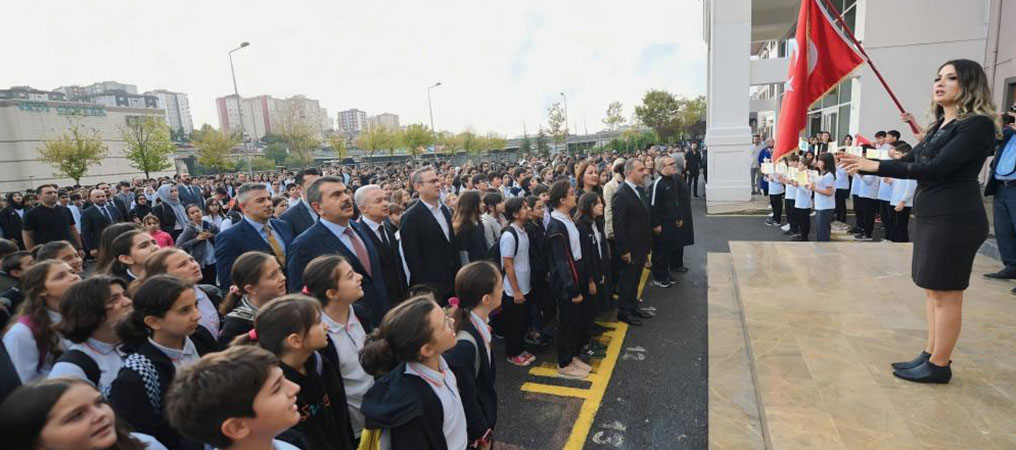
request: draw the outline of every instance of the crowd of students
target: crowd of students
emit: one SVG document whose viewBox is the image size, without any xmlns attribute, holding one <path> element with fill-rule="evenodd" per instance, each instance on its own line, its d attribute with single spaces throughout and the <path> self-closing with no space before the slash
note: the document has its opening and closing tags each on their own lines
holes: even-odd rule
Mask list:
<svg viewBox="0 0 1016 450">
<path fill-rule="evenodd" d="M 793 241 L 809 241 L 814 216 L 815 241 L 829 241 L 833 230 L 849 233 L 856 240 L 879 240 L 874 235 L 876 222 L 881 224 L 883 239 L 893 242 L 909 242 L 909 220 L 918 181 L 860 174 L 852 176 L 836 165 L 835 152 L 843 152 L 854 145 L 853 136 L 844 136 L 840 146 L 831 146 L 829 132 L 823 132 L 810 139 L 808 149 L 794 151 L 775 164 L 783 164 L 801 171 L 817 173 L 818 177 L 810 177 L 806 184 L 788 177 L 784 171 L 771 170 L 767 173 L 759 173 L 758 190 L 769 196 L 772 215 L 765 221 L 766 225 L 780 227 Z M 900 139 L 899 131 L 877 131 L 873 143 L 864 142 L 858 145 L 862 150 L 884 150 L 889 158 L 899 159 L 911 151 L 911 145 Z M 773 142 L 771 138 L 763 142 L 756 135 L 757 163 L 771 159 Z M 853 226 L 847 223 L 847 199 L 851 198 L 855 219 Z"/>
<path fill-rule="evenodd" d="M 638 284 L 642 271 L 651 265 L 654 287 L 670 288 L 684 271 L 683 248 L 693 243 L 689 181 L 698 177 L 681 173 L 685 162 L 702 163 L 697 149 L 654 147 L 624 155 L 564 156 L 454 167 L 449 162 L 327 167 L 248 176 L 244 174 L 194 178 L 187 176 L 118 184 L 116 194 L 106 182 L 88 188 L 45 185 L 29 192 L 11 193 L 0 217 L 0 324 L 4 329 L 0 358 L 0 419 L 10 448 L 170 448 L 436 449 L 490 448 L 497 436 L 494 339 L 504 339 L 504 363 L 525 367 L 537 360 L 531 350 L 554 345 L 559 377 L 583 379 L 591 373 L 593 360 L 606 356 L 598 320 L 621 320 L 634 327 L 654 315 L 640 307 Z"/>
</svg>

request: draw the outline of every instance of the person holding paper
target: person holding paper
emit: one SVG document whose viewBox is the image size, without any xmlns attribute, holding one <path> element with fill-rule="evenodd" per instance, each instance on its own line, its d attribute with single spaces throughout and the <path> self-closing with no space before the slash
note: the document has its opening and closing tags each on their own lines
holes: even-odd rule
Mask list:
<svg viewBox="0 0 1016 450">
<path fill-rule="evenodd" d="M 819 174 L 816 180 L 811 183 L 810 189 L 815 192 L 814 206 L 816 214 L 816 242 L 829 242 L 831 237 L 831 227 L 835 205 L 835 196 L 836 192 L 835 183 L 835 161 L 833 153 L 826 152 L 821 154 L 817 157 L 816 164 Z"/>
<path fill-rule="evenodd" d="M 811 225 L 811 221 L 810 217 L 812 204 L 812 193 L 810 189 L 810 182 L 808 179 L 808 173 L 809 167 L 803 159 L 798 162 L 798 176 L 794 183 L 797 186 L 794 213 L 797 217 L 798 223 L 799 234 L 792 238 L 793 241 L 808 241 Z"/>
<path fill-rule="evenodd" d="M 987 78 L 980 63 L 961 59 L 947 62 L 940 67 L 932 88 L 933 108 L 935 120 L 928 128 L 924 139 L 909 153 L 899 160 L 873 161 L 840 154 L 840 163 L 849 173 L 866 173 L 901 179 L 914 179 L 919 181 L 914 201 L 915 225 L 912 266 L 912 278 L 916 285 L 924 289 L 928 324 L 927 342 L 923 351 L 914 360 L 892 364 L 894 376 L 910 381 L 926 383 L 947 383 L 952 379 L 951 359 L 961 328 L 964 291 L 968 287 L 974 258 L 988 234 L 988 223 L 977 178 L 986 157 L 992 153 L 996 140 L 1001 134 Z"/>
</svg>

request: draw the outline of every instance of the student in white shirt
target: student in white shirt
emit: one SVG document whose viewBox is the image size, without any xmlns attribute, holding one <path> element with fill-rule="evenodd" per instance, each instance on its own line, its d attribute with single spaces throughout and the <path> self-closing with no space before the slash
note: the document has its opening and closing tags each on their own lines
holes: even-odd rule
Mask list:
<svg viewBox="0 0 1016 450">
<path fill-rule="evenodd" d="M 909 220 L 914 197 L 917 186 L 917 180 L 907 179 L 895 179 L 893 183 L 893 190 L 890 202 L 892 211 L 891 232 L 887 232 L 887 239 L 893 242 L 909 242 Z M 897 151 L 905 154 L 911 152 L 911 145 L 902 142 L 895 147 Z"/>
<path fill-rule="evenodd" d="M 831 225 L 836 202 L 835 175 L 835 160 L 832 153 L 827 152 L 819 155 L 816 160 L 815 167 L 820 173 L 819 178 L 812 183 L 810 188 L 815 192 L 814 207 L 816 214 L 816 242 L 829 242 L 831 235 Z"/>
<path fill-rule="evenodd" d="M 874 221 L 878 206 L 878 177 L 875 175 L 861 175 L 858 185 L 858 212 L 861 216 L 860 221 L 861 230 L 853 238 L 860 240 L 871 240 L 874 227 Z"/>
<path fill-rule="evenodd" d="M 12 324 L 3 336 L 3 344 L 23 385 L 47 376 L 56 360 L 68 346 L 67 342 L 60 337 L 55 328 L 62 320 L 60 305 L 67 290 L 81 278 L 66 263 L 55 260 L 37 261 L 21 278 L 22 287 L 25 297 L 20 314 L 11 320 Z"/>
<path fill-rule="evenodd" d="M 763 176 L 768 183 L 768 187 L 770 200 L 770 205 L 773 212 L 773 216 L 766 220 L 766 224 L 772 226 L 781 226 L 783 213 L 785 188 L 783 184 L 775 173 L 771 173 Z"/>
<path fill-rule="evenodd" d="M 529 296 L 532 290 L 530 260 L 530 241 L 523 225 L 529 220 L 530 209 L 524 198 L 514 197 L 506 201 L 505 214 L 513 220 L 506 230 L 501 233 L 498 245 L 505 275 L 502 310 L 498 320 L 505 339 L 505 352 L 507 360 L 510 364 L 523 367 L 528 366 L 537 358 L 526 350 L 524 339 L 529 326 Z"/>
<path fill-rule="evenodd" d="M 794 206 L 798 222 L 798 227 L 799 233 L 791 238 L 795 241 L 808 241 L 811 225 L 812 192 L 809 185 L 801 185 L 795 181 L 796 191 L 796 196 Z M 801 159 L 798 163 L 798 171 L 807 171 L 811 169 L 805 161 Z"/>
</svg>

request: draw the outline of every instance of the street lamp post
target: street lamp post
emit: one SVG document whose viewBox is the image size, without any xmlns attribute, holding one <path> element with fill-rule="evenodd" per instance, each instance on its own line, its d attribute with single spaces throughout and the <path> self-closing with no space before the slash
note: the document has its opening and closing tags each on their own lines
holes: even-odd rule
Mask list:
<svg viewBox="0 0 1016 450">
<path fill-rule="evenodd" d="M 431 96 L 430 90 L 441 85 L 441 82 L 438 82 L 433 85 L 426 88 L 427 95 L 428 99 L 428 106 L 430 119 L 431 129 L 435 140 L 433 144 L 432 143 L 434 162 L 435 162 L 435 168 L 437 164 L 437 154 L 436 147 L 437 133 L 434 124 L 432 105 Z"/>
<path fill-rule="evenodd" d="M 238 114 L 240 123 L 241 137 L 243 140 L 247 163 L 250 176 L 253 178 L 253 172 L 249 146 L 248 148 L 247 140 L 243 138 L 244 134 L 242 106 L 242 102 L 238 92 L 234 66 L 232 56 L 233 53 L 250 45 L 247 41 L 241 43 L 238 47 L 228 52 L 233 83 L 234 85 L 234 94 L 236 98 L 238 110 Z"/>
<path fill-rule="evenodd" d="M 569 133 L 568 113 L 567 100 L 567 96 L 562 92 L 559 94 L 563 97 L 564 101 L 565 128 L 565 143 L 566 147 L 565 148 L 567 154 L 568 146 L 567 140 Z"/>
</svg>

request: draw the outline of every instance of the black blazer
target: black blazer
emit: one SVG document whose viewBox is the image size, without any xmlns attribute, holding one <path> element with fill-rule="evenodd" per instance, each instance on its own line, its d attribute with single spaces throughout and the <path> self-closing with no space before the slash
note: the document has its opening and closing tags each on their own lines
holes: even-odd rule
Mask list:
<svg viewBox="0 0 1016 450">
<path fill-rule="evenodd" d="M 462 251 L 467 253 L 469 263 L 486 259 L 488 249 L 484 230 L 482 222 L 459 230 L 455 237 L 460 254 Z M 458 259 L 461 263 L 461 256 L 457 256 Z"/>
<path fill-rule="evenodd" d="M 122 218 L 119 209 L 107 203 L 105 207 L 112 219 L 112 222 L 99 210 L 97 205 L 93 205 L 81 211 L 81 237 L 86 251 L 98 250 L 102 231 L 111 224 L 120 222 Z"/>
<path fill-rule="evenodd" d="M 551 292 L 555 299 L 571 299 L 582 294 L 588 284 L 589 279 L 580 265 L 581 261 L 577 263 L 573 259 L 569 237 L 566 225 L 558 219 L 552 217 L 548 225 L 544 243 L 545 251 L 549 251 L 549 273 Z"/>
<path fill-rule="evenodd" d="M 399 244 L 394 232 L 390 231 L 384 223 L 380 226 L 384 231 L 388 244 L 383 243 L 378 237 L 376 233 L 371 231 L 361 217 L 360 223 L 364 232 L 369 236 L 378 253 L 383 272 L 382 277 L 389 300 L 392 305 L 399 303 L 408 295 L 408 288 L 399 248 Z"/>
<path fill-rule="evenodd" d="M 289 224 L 293 231 L 294 236 L 298 236 L 312 226 L 313 226 L 316 221 L 311 219 L 309 209 L 302 200 L 290 208 L 279 217 L 279 219 Z"/>
<path fill-rule="evenodd" d="M 156 216 L 160 222 L 160 229 L 165 232 L 175 236 L 179 234 L 175 232 L 176 216 L 171 207 L 168 207 L 165 203 L 160 203 L 152 207 L 151 214 Z"/>
<path fill-rule="evenodd" d="M 650 223 L 650 216 L 648 207 L 641 199 L 638 193 L 629 186 L 627 182 L 622 182 L 612 199 L 612 216 L 615 244 L 618 256 L 631 252 L 633 259 L 646 257 L 652 246 Z"/>
<path fill-rule="evenodd" d="M 602 229 L 599 229 L 601 238 L 599 246 L 597 244 L 593 229 L 598 226 L 594 221 L 583 221 L 575 223 L 580 234 L 582 257 L 581 263 L 589 279 L 594 281 L 599 285 L 605 282 L 605 273 L 609 271 L 609 254 L 605 251 L 606 239 Z M 588 282 L 582 286 L 583 293 L 587 293 L 588 289 Z"/>
<path fill-rule="evenodd" d="M 450 368 L 456 376 L 457 384 L 466 415 L 468 440 L 472 441 L 481 438 L 487 429 L 494 429 L 497 421 L 497 394 L 495 390 L 495 365 L 490 364 L 490 358 L 482 337 L 471 321 L 467 319 L 463 324 L 462 331 L 468 332 L 477 344 L 476 348 L 466 340 L 459 340 L 453 348 L 447 351 L 444 355 Z M 480 358 L 479 373 L 475 371 L 477 350 Z"/>
<path fill-rule="evenodd" d="M 23 249 L 24 245 L 22 232 L 23 228 L 23 222 L 22 218 L 13 207 L 8 206 L 0 210 L 0 227 L 2 231 L 3 238 L 14 241 L 19 247 Z"/>
<path fill-rule="evenodd" d="M 322 222 L 317 223 L 295 239 L 287 250 L 288 288 L 290 292 L 300 292 L 303 288 L 303 272 L 308 263 L 318 256 L 336 254 L 344 256 L 350 263 L 355 271 L 363 276 L 362 285 L 364 297 L 353 305 L 358 310 L 357 316 L 368 318 L 366 327 L 368 331 L 378 326 L 382 317 L 391 307 L 383 279 L 383 270 L 380 257 L 370 238 L 357 221 L 350 221 L 349 225 L 357 234 L 363 242 L 370 260 L 371 270 L 369 274 L 354 252 L 347 248 Z"/>
<path fill-rule="evenodd" d="M 401 363 L 386 375 L 377 380 L 364 396 L 361 410 L 365 417 L 365 427 L 371 429 L 390 429 L 390 442 L 392 450 L 447 450 L 447 444 L 442 430 L 443 424 L 443 408 L 440 400 L 426 381 L 417 376 L 405 373 L 406 363 Z"/>
<path fill-rule="evenodd" d="M 217 235 L 215 241 L 216 272 L 220 288 L 227 291 L 231 283 L 231 271 L 234 261 L 241 255 L 249 251 L 259 251 L 272 255 L 273 253 L 269 245 L 257 230 L 252 226 L 241 216 L 239 222 Z M 269 219 L 269 225 L 281 236 L 287 255 L 290 250 L 290 245 L 293 240 L 293 235 L 288 224 L 278 219 Z"/>
<path fill-rule="evenodd" d="M 685 154 L 686 170 L 690 176 L 697 176 L 701 169 L 703 160 L 701 151 L 697 151 L 693 152 L 690 151 Z"/>
<path fill-rule="evenodd" d="M 995 175 L 997 175 L 997 165 L 1008 142 L 1016 133 L 1013 129 L 1008 127 L 1003 130 L 1003 138 L 997 143 L 994 157 L 990 165 L 990 173 L 985 187 L 984 196 L 990 196 L 994 195 L 1001 181 L 995 179 Z M 6 225 L 3 225 L 5 237 L 7 233 Z M 1004 176 L 1013 175 L 1011 174 L 1000 174 Z"/>
<path fill-rule="evenodd" d="M 660 226 L 668 232 L 676 228 L 676 223 L 679 218 L 679 214 L 678 193 L 674 177 L 664 176 L 654 182 L 650 194 L 651 203 L 650 207 L 651 219 L 651 226 L 654 227 Z"/>
<path fill-rule="evenodd" d="M 449 228 L 447 236 L 443 231 L 439 224 L 423 201 L 418 201 L 402 215 L 400 226 L 400 236 L 402 249 L 410 275 L 410 286 L 421 285 L 428 285 L 435 290 L 436 297 L 441 301 L 454 287 L 454 277 L 460 265 L 451 216 L 448 210 L 443 205 L 441 208 Z"/>
<path fill-rule="evenodd" d="M 904 157 L 898 160 L 882 161 L 879 165 L 877 176 L 918 180 L 913 209 L 915 217 L 929 217 L 951 215 L 972 215 L 986 217 L 981 195 L 978 177 L 987 156 L 993 151 L 996 142 L 995 125 L 992 119 L 982 115 L 975 115 L 962 119 L 957 119 L 942 129 L 938 122 L 928 130 L 926 138 Z"/>
</svg>

